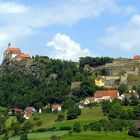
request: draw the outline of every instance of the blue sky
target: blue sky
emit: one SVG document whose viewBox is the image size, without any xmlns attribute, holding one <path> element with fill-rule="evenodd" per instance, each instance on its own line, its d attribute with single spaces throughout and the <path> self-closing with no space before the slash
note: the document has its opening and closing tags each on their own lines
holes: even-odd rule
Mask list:
<svg viewBox="0 0 140 140">
<path fill-rule="evenodd" d="M 140 0 L 71 0 L 29 0 L 0 0 L 0 60 L 2 60 L 3 51 L 7 48 L 7 45 L 10 40 L 14 47 L 19 47 L 24 52 L 26 52 L 32 55 L 46 55 L 50 57 L 55 58 L 71 60 L 77 61 L 80 56 L 99 56 L 122 57 L 131 57 L 134 55 L 140 54 Z"/>
</svg>

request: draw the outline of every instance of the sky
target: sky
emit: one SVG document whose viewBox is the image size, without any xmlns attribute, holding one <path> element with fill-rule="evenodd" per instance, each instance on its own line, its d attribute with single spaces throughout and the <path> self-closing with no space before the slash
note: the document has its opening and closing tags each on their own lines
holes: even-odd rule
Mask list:
<svg viewBox="0 0 140 140">
<path fill-rule="evenodd" d="M 51 57 L 51 58 L 78 61 L 79 57 L 90 56 L 94 57 L 98 56 L 121 57 L 125 57 L 130 58 L 134 55 L 140 55 L 140 0 L 0 0 L 0 62 L 3 58 L 3 53 L 7 48 L 8 43 L 11 42 L 14 47 L 19 47 L 23 52 L 28 53 L 32 56 L 35 55 L 43 55 Z"/>
</svg>

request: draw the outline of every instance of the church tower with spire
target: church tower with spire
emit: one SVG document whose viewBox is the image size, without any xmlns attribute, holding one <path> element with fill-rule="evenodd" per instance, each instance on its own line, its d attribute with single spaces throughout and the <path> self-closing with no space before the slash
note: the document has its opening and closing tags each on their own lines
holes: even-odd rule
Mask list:
<svg viewBox="0 0 140 140">
<path fill-rule="evenodd" d="M 10 42 L 9 42 L 7 50 L 5 50 L 4 55 L 4 59 L 9 59 L 9 60 L 13 59 L 22 52 L 20 50 L 19 48 L 13 48 Z"/>
<path fill-rule="evenodd" d="M 11 42 L 9 42 L 8 47 L 8 48 L 12 48 Z"/>
</svg>

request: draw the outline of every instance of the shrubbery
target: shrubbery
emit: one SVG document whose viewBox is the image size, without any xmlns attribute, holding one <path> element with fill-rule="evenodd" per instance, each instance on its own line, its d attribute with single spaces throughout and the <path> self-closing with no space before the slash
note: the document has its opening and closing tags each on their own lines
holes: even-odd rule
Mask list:
<svg viewBox="0 0 140 140">
<path fill-rule="evenodd" d="M 136 137 L 139 137 L 140 139 L 140 133 L 136 127 L 134 126 L 133 126 L 129 128 L 128 135 Z"/>
<path fill-rule="evenodd" d="M 21 135 L 20 140 L 28 140 L 28 135 L 25 133 Z"/>
<path fill-rule="evenodd" d="M 73 129 L 69 126 L 62 126 L 64 127 L 60 127 L 59 130 L 69 130 Z"/>
<path fill-rule="evenodd" d="M 95 122 L 88 124 L 90 125 L 84 125 L 83 127 L 86 132 L 86 130 L 97 131 L 102 131 L 100 130 L 107 131 L 122 131 L 124 127 L 125 128 L 126 128 L 130 126 L 131 125 L 128 121 L 124 121 L 119 119 L 114 119 L 108 120 L 102 119 L 104 120 L 96 121 Z"/>
<path fill-rule="evenodd" d="M 80 123 L 76 122 L 77 123 L 74 123 L 73 127 L 73 131 L 76 132 L 81 132 L 81 127 Z"/>
</svg>

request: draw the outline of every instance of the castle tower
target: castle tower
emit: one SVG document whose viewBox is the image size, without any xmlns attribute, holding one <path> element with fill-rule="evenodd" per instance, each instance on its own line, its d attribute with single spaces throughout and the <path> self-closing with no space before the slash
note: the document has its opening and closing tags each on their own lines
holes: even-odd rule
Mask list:
<svg viewBox="0 0 140 140">
<path fill-rule="evenodd" d="M 9 42 L 8 47 L 8 48 L 12 48 L 11 42 Z"/>
</svg>

